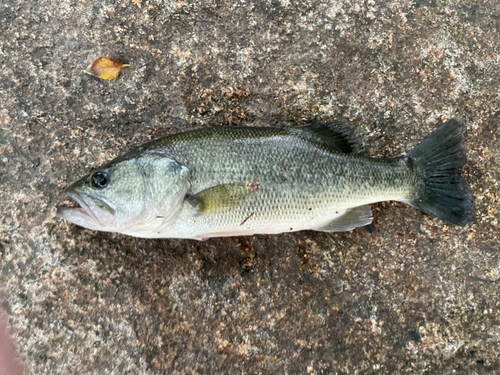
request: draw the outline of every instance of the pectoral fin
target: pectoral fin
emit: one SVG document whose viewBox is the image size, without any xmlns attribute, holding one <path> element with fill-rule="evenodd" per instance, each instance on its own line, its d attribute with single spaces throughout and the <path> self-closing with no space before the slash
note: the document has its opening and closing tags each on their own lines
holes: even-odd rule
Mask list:
<svg viewBox="0 0 500 375">
<path fill-rule="evenodd" d="M 364 205 L 347 210 L 343 215 L 333 221 L 322 227 L 314 229 L 318 231 L 331 232 L 336 232 L 349 231 L 361 226 L 369 225 L 373 220 L 372 211 L 370 205 Z"/>
<path fill-rule="evenodd" d="M 218 185 L 204 190 L 192 196 L 187 197 L 186 199 L 192 206 L 196 208 L 198 214 L 215 213 L 219 213 L 233 208 L 241 204 L 251 193 L 251 189 L 244 185 L 236 184 L 225 184 L 223 185 Z"/>
</svg>

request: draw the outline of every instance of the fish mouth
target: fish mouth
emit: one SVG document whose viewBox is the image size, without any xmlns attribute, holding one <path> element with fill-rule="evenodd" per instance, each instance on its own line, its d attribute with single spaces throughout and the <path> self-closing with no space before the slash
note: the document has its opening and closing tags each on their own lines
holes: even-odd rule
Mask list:
<svg viewBox="0 0 500 375">
<path fill-rule="evenodd" d="M 67 220 L 77 225 L 94 230 L 104 230 L 111 222 L 114 218 L 116 212 L 111 207 L 100 199 L 92 196 L 80 195 L 74 192 L 67 192 L 68 197 L 75 202 L 62 204 L 57 209 L 57 215 L 63 219 Z"/>
</svg>

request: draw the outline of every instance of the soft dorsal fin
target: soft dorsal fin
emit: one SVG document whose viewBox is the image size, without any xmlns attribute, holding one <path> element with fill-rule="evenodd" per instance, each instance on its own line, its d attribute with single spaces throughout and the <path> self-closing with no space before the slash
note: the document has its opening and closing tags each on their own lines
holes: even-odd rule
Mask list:
<svg viewBox="0 0 500 375">
<path fill-rule="evenodd" d="M 291 128 L 301 133 L 308 136 L 310 139 L 328 146 L 335 151 L 347 154 L 357 154 L 362 152 L 362 145 L 353 127 L 348 125 L 346 122 L 332 122 L 330 123 L 315 123 Z"/>
<path fill-rule="evenodd" d="M 338 232 L 349 231 L 361 226 L 364 226 L 372 223 L 373 219 L 371 207 L 370 205 L 364 205 L 347 210 L 343 215 L 324 226 L 314 229 L 318 231 L 331 232 Z"/>
</svg>

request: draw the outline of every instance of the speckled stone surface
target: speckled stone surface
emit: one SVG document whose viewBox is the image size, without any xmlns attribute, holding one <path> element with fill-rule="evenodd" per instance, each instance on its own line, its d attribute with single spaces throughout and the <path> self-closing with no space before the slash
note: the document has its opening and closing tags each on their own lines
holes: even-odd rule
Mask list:
<svg viewBox="0 0 500 375">
<path fill-rule="evenodd" d="M 405 0 L 383 1 L 328 0 L 106 1 L 2 0 L 0 4 L 0 279 L 10 330 L 20 350 L 28 374 L 398 374 L 488 374 L 500 372 L 500 130 L 500 3 L 496 0 Z M 65 186 L 111 158 L 147 140 L 176 130 L 217 125 L 282 126 L 349 118 L 374 156 L 397 156 L 410 149 L 443 121 L 456 115 L 467 119 L 469 160 L 463 173 L 476 195 L 477 211 L 474 223 L 466 228 L 450 227 L 407 206 L 390 202 L 374 205 L 375 224 L 348 233 L 326 234 L 309 232 L 271 236 L 212 239 L 202 243 L 188 240 L 146 240 L 84 230 L 55 218 L 55 206 L 62 201 Z M 83 72 L 90 63 L 103 54 L 131 64 L 116 82 L 102 81 Z"/>
</svg>

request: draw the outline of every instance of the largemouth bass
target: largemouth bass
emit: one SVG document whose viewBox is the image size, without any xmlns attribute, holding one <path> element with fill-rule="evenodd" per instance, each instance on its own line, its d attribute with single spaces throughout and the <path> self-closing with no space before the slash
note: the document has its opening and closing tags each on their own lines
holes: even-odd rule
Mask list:
<svg viewBox="0 0 500 375">
<path fill-rule="evenodd" d="M 59 216 L 80 226 L 94 230 L 116 232 L 139 237 L 205 239 L 212 237 L 278 233 L 311 230 L 330 232 L 345 231 L 370 224 L 373 218 L 370 203 L 392 200 L 403 202 L 448 223 L 464 226 L 473 220 L 474 197 L 460 174 L 466 159 L 465 147 L 466 129 L 461 119 L 452 119 L 433 132 L 405 156 L 392 159 L 380 159 L 363 156 L 351 132 L 339 123 L 317 124 L 288 128 L 218 127 L 182 132 L 152 141 L 112 161 L 70 186 L 66 192 L 77 204 L 60 206 L 57 211 Z"/>
</svg>

